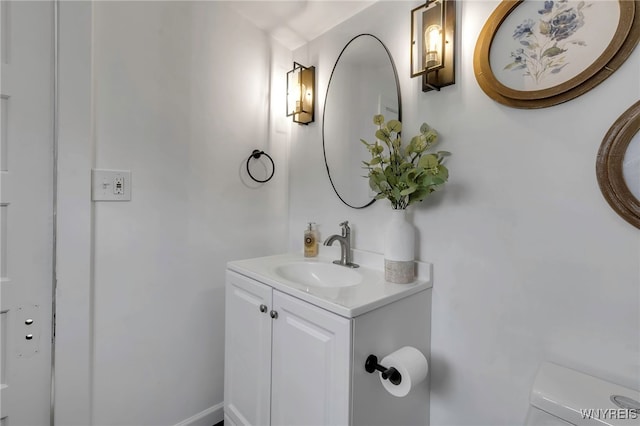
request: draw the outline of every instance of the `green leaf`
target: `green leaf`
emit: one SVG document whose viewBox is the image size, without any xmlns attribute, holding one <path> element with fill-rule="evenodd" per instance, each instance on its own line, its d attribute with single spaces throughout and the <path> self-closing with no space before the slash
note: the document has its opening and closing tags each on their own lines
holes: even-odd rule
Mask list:
<svg viewBox="0 0 640 426">
<path fill-rule="evenodd" d="M 378 138 L 378 139 L 386 142 L 389 143 L 391 142 L 389 133 L 386 129 L 382 128 L 383 129 L 378 129 L 375 134 L 376 138 Z"/>
<path fill-rule="evenodd" d="M 438 133 L 435 130 L 431 129 L 429 131 L 423 134 L 423 136 L 426 142 L 428 147 L 430 147 L 437 142 L 438 137 Z"/>
<path fill-rule="evenodd" d="M 416 191 L 417 187 L 416 186 L 412 186 L 408 188 L 401 191 L 400 194 L 400 195 L 405 196 L 409 195 Z"/>
<path fill-rule="evenodd" d="M 413 165 L 410 163 L 402 163 L 400 166 L 400 170 L 404 172 L 405 171 L 409 169 L 413 169 Z"/>
<path fill-rule="evenodd" d="M 384 116 L 380 114 L 376 114 L 378 115 L 374 115 L 373 119 L 373 123 L 376 125 L 380 125 L 384 124 Z"/>
<path fill-rule="evenodd" d="M 420 159 L 418 163 L 419 167 L 421 167 L 425 169 L 432 169 L 438 167 L 439 165 L 437 158 L 434 154 L 427 154 Z"/>
<path fill-rule="evenodd" d="M 421 126 L 420 129 L 420 133 L 422 133 L 423 134 L 428 132 L 431 128 L 425 121 Z"/>
<path fill-rule="evenodd" d="M 441 165 L 438 168 L 438 172 L 437 176 L 445 181 L 448 180 L 449 174 L 448 170 L 445 166 Z"/>
<path fill-rule="evenodd" d="M 394 132 L 398 133 L 401 132 L 402 128 L 400 121 L 396 120 L 391 120 L 387 123 L 387 127 L 390 132 Z"/>
<path fill-rule="evenodd" d="M 375 157 L 371 160 L 370 165 L 375 165 L 381 163 L 381 158 L 379 157 Z"/>
<path fill-rule="evenodd" d="M 567 51 L 565 50 L 567 49 L 561 49 L 555 45 L 549 48 L 548 48 L 543 52 L 542 57 L 553 57 L 561 54 Z"/>
<path fill-rule="evenodd" d="M 369 179 L 369 186 L 372 190 L 378 192 L 379 190 L 379 186 L 377 181 L 376 183 L 376 180 L 372 175 Z"/>
<path fill-rule="evenodd" d="M 390 167 L 386 167 L 384 171 L 384 174 L 385 180 L 389 185 L 391 187 L 397 184 L 397 180 Z"/>
<path fill-rule="evenodd" d="M 405 149 L 405 153 L 406 157 L 410 157 L 414 152 L 414 145 L 410 143 L 409 144 Z M 408 158 L 407 161 L 410 161 Z"/>
<path fill-rule="evenodd" d="M 421 176 L 421 178 L 420 185 L 425 189 L 434 184 L 434 182 L 435 176 L 431 174 L 425 174 Z"/>
<path fill-rule="evenodd" d="M 409 204 L 416 202 L 422 201 L 428 194 L 428 190 L 424 189 L 417 189 L 416 191 L 409 195 Z"/>
<path fill-rule="evenodd" d="M 403 197 L 402 196 L 400 192 L 401 192 L 399 188 L 397 187 L 393 187 L 392 190 L 392 195 L 394 199 L 398 200 Z"/>
</svg>

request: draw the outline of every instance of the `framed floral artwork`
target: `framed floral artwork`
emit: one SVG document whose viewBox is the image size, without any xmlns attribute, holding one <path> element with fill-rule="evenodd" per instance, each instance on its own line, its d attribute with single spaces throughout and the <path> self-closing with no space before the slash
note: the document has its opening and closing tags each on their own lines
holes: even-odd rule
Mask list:
<svg viewBox="0 0 640 426">
<path fill-rule="evenodd" d="M 539 108 L 553 105 L 573 99 L 594 87 L 613 73 L 631 53 L 640 39 L 640 1 L 632 0 L 504 0 L 496 9 L 485 24 L 480 34 L 474 53 L 474 70 L 479 86 L 493 99 L 506 105 L 523 108 Z"/>
<path fill-rule="evenodd" d="M 640 229 L 640 100 L 623 113 L 614 123 L 605 136 L 598 152 L 596 163 L 596 173 L 599 186 L 604 197 L 611 207 L 625 220 Z"/>
</svg>

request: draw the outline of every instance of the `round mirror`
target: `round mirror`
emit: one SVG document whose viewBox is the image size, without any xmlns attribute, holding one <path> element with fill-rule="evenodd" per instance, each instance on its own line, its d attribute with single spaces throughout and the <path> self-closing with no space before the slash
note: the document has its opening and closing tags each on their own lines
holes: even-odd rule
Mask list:
<svg viewBox="0 0 640 426">
<path fill-rule="evenodd" d="M 370 155 L 366 148 L 359 140 L 363 139 L 373 143 L 376 128 L 373 122 L 373 115 L 382 114 L 386 120 L 393 119 L 401 120 L 401 99 L 397 72 L 390 53 L 384 44 L 376 37 L 370 34 L 361 34 L 349 41 L 340 54 L 334 66 L 328 85 L 323 114 L 323 147 L 326 166 L 330 181 L 338 197 L 347 205 L 354 208 L 366 207 L 374 202 L 375 193 L 370 189 L 362 161 L 370 161 Z"/>
<path fill-rule="evenodd" d="M 605 137 L 598 153 L 596 168 L 598 183 L 606 200 L 617 213 L 627 221 L 640 229 L 640 100 L 620 116 L 609 130 Z"/>
</svg>

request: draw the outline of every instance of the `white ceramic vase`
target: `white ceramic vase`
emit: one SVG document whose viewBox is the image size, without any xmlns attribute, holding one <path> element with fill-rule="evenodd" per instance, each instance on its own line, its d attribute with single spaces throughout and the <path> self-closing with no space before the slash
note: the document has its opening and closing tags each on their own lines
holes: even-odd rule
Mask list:
<svg viewBox="0 0 640 426">
<path fill-rule="evenodd" d="M 385 279 L 389 282 L 401 284 L 412 283 L 415 279 L 415 227 L 407 221 L 405 209 L 393 209 L 388 222 L 385 234 L 384 256 L 385 260 Z"/>
</svg>

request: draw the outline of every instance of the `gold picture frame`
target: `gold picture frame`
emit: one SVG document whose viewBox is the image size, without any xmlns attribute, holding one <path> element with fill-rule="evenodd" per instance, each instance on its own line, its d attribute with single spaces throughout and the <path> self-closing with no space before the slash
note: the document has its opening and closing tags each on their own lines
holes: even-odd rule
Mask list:
<svg viewBox="0 0 640 426">
<path fill-rule="evenodd" d="M 486 94 L 497 102 L 516 108 L 542 108 L 565 102 L 585 93 L 606 79 L 623 64 L 640 40 L 640 0 L 586 1 L 569 0 L 560 1 L 504 0 L 494 11 L 481 30 L 474 52 L 474 72 L 479 85 Z M 619 8 L 612 8 L 610 4 L 616 4 Z"/>
<path fill-rule="evenodd" d="M 625 178 L 623 165 L 627 151 L 634 138 L 639 138 L 636 143 L 640 143 L 640 101 L 638 101 L 623 113 L 613 124 L 605 136 L 598 152 L 596 163 L 596 174 L 599 186 L 604 197 L 611 207 L 624 219 L 635 227 L 640 229 L 640 200 L 631 191 Z"/>
</svg>

